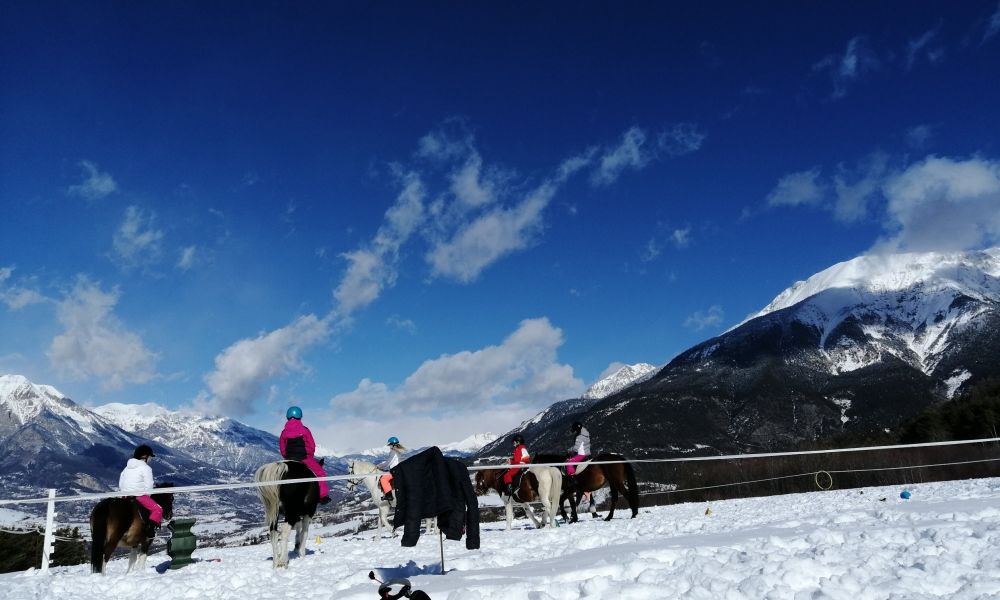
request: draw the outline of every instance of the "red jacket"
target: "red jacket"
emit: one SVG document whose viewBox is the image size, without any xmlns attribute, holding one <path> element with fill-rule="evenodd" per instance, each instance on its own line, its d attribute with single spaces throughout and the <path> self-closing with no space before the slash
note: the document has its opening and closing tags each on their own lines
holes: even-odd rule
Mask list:
<svg viewBox="0 0 1000 600">
<path fill-rule="evenodd" d="M 286 424 L 279 438 L 279 449 L 282 456 L 287 459 L 300 460 L 308 458 L 313 458 L 316 446 L 312 435 L 309 429 L 301 423 L 299 419 L 292 418 L 287 420 Z"/>
<path fill-rule="evenodd" d="M 510 464 L 526 464 L 530 462 L 531 457 L 525 445 L 523 444 L 518 444 L 515 448 L 513 457 Z"/>
</svg>

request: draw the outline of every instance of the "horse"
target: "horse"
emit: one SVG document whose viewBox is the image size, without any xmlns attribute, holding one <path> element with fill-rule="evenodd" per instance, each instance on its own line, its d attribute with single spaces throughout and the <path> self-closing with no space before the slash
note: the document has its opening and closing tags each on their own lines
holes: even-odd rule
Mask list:
<svg viewBox="0 0 1000 600">
<path fill-rule="evenodd" d="M 499 494 L 505 503 L 507 530 L 511 530 L 513 515 L 513 505 L 515 501 L 522 507 L 536 528 L 543 528 L 545 524 L 556 525 L 554 518 L 555 507 L 559 504 L 563 478 L 560 471 L 553 467 L 529 467 L 521 478 L 515 494 L 517 499 L 503 494 L 503 474 L 508 470 L 504 468 L 478 470 L 475 476 L 475 488 L 477 495 L 484 495 L 492 489 Z M 537 519 L 528 503 L 539 502 L 543 505 L 543 514 L 541 520 Z"/>
<path fill-rule="evenodd" d="M 295 527 L 296 533 L 295 553 L 300 557 L 305 555 L 305 548 L 310 522 L 315 513 L 319 498 L 319 487 L 316 481 L 256 487 L 257 493 L 264 506 L 266 524 L 269 531 L 273 554 L 273 568 L 283 568 L 288 566 L 288 539 L 291 527 Z M 268 463 L 258 468 L 255 474 L 255 482 L 276 481 L 311 478 L 316 477 L 304 463 L 289 460 Z M 278 526 L 278 518 L 279 512 L 285 515 L 285 522 Z"/>
<path fill-rule="evenodd" d="M 393 507 L 392 503 L 383 499 L 384 495 L 378 480 L 384 472 L 372 463 L 358 459 L 348 459 L 348 474 L 363 476 L 356 479 L 349 479 L 347 485 L 349 490 L 353 491 L 359 484 L 363 483 L 370 493 L 372 501 L 377 507 L 378 515 L 376 539 L 382 538 L 382 528 L 387 529 L 394 538 L 395 530 L 389 521 L 390 511 Z M 426 533 L 433 532 L 436 528 L 436 519 L 432 517 L 425 520 Z"/>
<path fill-rule="evenodd" d="M 144 569 L 148 551 L 155 536 L 146 534 L 151 533 L 140 513 L 138 502 L 131 497 L 105 498 L 95 506 L 90 515 L 91 539 L 91 564 L 93 573 L 104 573 L 107 562 L 117 547 L 131 548 L 127 573 L 134 569 L 138 572 Z M 163 508 L 163 522 L 173 518 L 173 493 L 161 492 L 150 495 L 152 499 Z M 157 489 L 173 487 L 173 483 L 163 483 L 155 485 Z"/>
<path fill-rule="evenodd" d="M 577 522 L 577 508 L 585 492 L 593 492 L 607 485 L 610 489 L 610 502 L 609 515 L 603 520 L 608 521 L 613 518 L 619 493 L 625 497 L 632 512 L 631 518 L 637 517 L 639 504 L 639 493 L 633 466 L 622 455 L 611 453 L 602 453 L 581 463 L 576 463 L 576 475 L 563 477 L 563 496 L 559 502 L 560 510 L 565 518 L 562 502 L 563 498 L 569 497 L 572 516 L 569 522 Z M 533 461 L 537 463 L 566 463 L 566 456 L 541 454 L 534 457 Z M 592 513 L 596 515 L 596 508 L 592 506 Z"/>
</svg>

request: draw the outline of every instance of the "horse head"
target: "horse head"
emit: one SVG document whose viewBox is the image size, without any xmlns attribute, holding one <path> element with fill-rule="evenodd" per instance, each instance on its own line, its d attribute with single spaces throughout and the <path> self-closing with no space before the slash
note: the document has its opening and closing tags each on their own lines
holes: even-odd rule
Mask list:
<svg viewBox="0 0 1000 600">
<path fill-rule="evenodd" d="M 497 470 L 493 469 L 478 470 L 475 475 L 475 482 L 474 486 L 476 494 L 480 496 L 486 494 L 490 489 L 494 488 L 497 477 Z"/>
<path fill-rule="evenodd" d="M 160 505 L 163 510 L 163 517 L 164 521 L 172 520 L 173 516 L 173 500 L 174 494 L 170 492 L 161 492 L 150 495 L 151 497 L 156 503 Z M 170 488 L 174 487 L 174 484 L 169 482 L 157 483 L 154 487 L 158 489 L 163 488 Z"/>
</svg>

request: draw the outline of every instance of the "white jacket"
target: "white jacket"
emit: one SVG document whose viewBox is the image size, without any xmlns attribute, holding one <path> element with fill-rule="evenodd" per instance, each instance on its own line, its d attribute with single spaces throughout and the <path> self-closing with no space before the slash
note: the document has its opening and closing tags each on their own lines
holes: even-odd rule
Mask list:
<svg viewBox="0 0 1000 600">
<path fill-rule="evenodd" d="M 133 458 L 130 458 L 126 466 L 121 473 L 119 483 L 119 491 L 124 492 L 130 492 L 150 490 L 154 487 L 154 483 L 152 469 L 145 461 Z"/>
<path fill-rule="evenodd" d="M 401 462 L 402 451 L 396 449 L 391 447 L 390 451 L 390 455 L 384 464 L 386 465 L 386 470 L 390 470 L 396 466 Z"/>
<path fill-rule="evenodd" d="M 584 426 L 576 436 L 573 447 L 569 450 L 579 455 L 590 455 L 591 451 L 590 435 L 587 429 Z"/>
</svg>

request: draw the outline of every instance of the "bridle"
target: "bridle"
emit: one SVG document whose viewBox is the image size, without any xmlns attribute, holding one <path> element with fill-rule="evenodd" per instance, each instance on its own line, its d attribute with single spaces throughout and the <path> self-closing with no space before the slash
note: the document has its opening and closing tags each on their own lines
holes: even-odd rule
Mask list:
<svg viewBox="0 0 1000 600">
<path fill-rule="evenodd" d="M 360 480 L 348 479 L 346 484 L 349 491 L 353 492 L 360 483 Z M 356 463 L 353 460 L 349 462 L 349 466 L 348 475 L 356 475 L 354 468 Z"/>
</svg>

